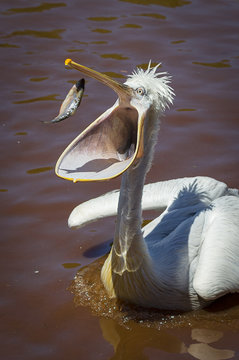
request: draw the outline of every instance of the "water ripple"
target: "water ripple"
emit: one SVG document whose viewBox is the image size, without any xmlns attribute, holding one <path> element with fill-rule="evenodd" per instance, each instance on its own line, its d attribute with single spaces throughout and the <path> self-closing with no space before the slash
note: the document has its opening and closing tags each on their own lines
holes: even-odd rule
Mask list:
<svg viewBox="0 0 239 360">
<path fill-rule="evenodd" d="M 98 21 L 102 22 L 107 21 L 112 21 L 118 19 L 117 17 L 105 17 L 101 16 L 103 17 L 89 17 L 88 20 L 94 21 Z"/>
<path fill-rule="evenodd" d="M 191 63 L 198 65 L 210 67 L 219 68 L 231 67 L 230 62 L 229 64 L 229 60 L 221 60 L 223 61 L 213 62 L 200 62 L 194 61 Z"/>
<path fill-rule="evenodd" d="M 120 54 L 114 53 L 110 53 L 108 54 L 102 54 L 101 57 L 104 58 L 109 58 L 119 60 L 126 60 L 129 58 Z"/>
<path fill-rule="evenodd" d="M 29 29 L 24 29 L 26 30 L 20 30 L 14 31 L 10 34 L 5 37 L 8 38 L 19 36 L 29 36 L 39 38 L 58 39 L 62 39 L 61 34 L 62 33 L 66 30 L 64 29 L 58 29 L 46 31 L 33 30 Z"/>
<path fill-rule="evenodd" d="M 23 104 L 36 102 L 41 101 L 57 101 L 56 96 L 57 98 L 58 94 L 50 94 L 50 95 L 39 97 L 23 100 L 18 101 L 14 101 L 13 104 Z"/>
<path fill-rule="evenodd" d="M 181 0 L 121 0 L 119 1 L 126 2 L 127 2 L 140 5 L 157 5 L 172 8 L 178 7 L 191 4 L 191 1 Z"/>
<path fill-rule="evenodd" d="M 38 6 L 29 7 L 17 8 L 11 8 L 6 11 L 7 12 L 2 12 L 3 15 L 8 15 L 24 13 L 29 13 L 40 12 L 48 10 L 50 10 L 53 8 L 64 7 L 67 5 L 64 3 L 47 3 L 43 2 Z"/>
<path fill-rule="evenodd" d="M 35 168 L 33 169 L 27 170 L 27 174 L 37 174 L 42 173 L 44 172 L 53 170 L 53 167 L 52 166 L 48 166 L 46 167 Z"/>
</svg>

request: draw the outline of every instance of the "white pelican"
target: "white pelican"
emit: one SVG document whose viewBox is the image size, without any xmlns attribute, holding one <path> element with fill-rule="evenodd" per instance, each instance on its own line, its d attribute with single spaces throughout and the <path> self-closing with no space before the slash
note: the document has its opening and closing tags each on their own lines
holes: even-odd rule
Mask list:
<svg viewBox="0 0 239 360">
<path fill-rule="evenodd" d="M 78 227 L 102 217 L 118 214 L 112 249 L 102 268 L 101 278 L 110 297 L 116 297 L 121 300 L 147 307 L 176 310 L 188 310 L 202 308 L 225 294 L 239 291 L 239 197 L 238 190 L 229 188 L 223 183 L 207 177 L 186 178 L 151 184 L 144 186 L 146 174 L 150 168 L 161 117 L 165 110 L 172 102 L 174 94 L 169 84 L 170 80 L 166 73 L 157 73 L 158 66 L 151 68 L 150 63 L 147 70 L 138 69 L 129 76 L 124 84 L 120 84 L 107 76 L 67 59 L 66 65 L 98 80 L 113 89 L 119 95 L 116 103 L 84 130 L 66 149 L 60 157 L 56 165 L 56 175 L 75 182 L 105 180 L 122 174 L 122 181 L 120 191 L 115 191 L 77 206 L 69 217 L 69 227 Z M 141 230 L 143 209 L 158 209 L 165 211 Z"/>
</svg>

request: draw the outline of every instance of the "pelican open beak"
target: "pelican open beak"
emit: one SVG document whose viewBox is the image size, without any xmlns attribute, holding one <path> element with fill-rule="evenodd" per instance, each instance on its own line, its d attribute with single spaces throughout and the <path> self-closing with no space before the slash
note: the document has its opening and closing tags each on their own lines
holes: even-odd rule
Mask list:
<svg viewBox="0 0 239 360">
<path fill-rule="evenodd" d="M 139 106 L 138 107 L 131 105 L 131 100 L 135 95 L 133 89 L 126 85 L 122 84 L 103 74 L 67 59 L 65 64 L 70 67 L 76 69 L 108 86 L 116 92 L 119 98 L 113 106 L 106 111 L 92 123 L 79 135 L 70 144 L 61 155 L 57 162 L 55 170 L 57 175 L 62 178 L 75 182 L 82 181 L 101 181 L 115 178 L 123 173 L 143 155 L 143 130 L 146 111 Z"/>
</svg>

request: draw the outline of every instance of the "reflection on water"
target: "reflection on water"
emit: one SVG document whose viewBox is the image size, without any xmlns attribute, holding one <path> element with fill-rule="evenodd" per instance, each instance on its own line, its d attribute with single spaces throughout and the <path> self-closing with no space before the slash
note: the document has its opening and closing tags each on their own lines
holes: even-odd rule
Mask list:
<svg viewBox="0 0 239 360">
<path fill-rule="evenodd" d="M 166 330 L 158 330 L 140 327 L 140 331 L 133 322 L 129 328 L 122 327 L 112 320 L 106 319 L 101 319 L 100 324 L 104 338 L 113 346 L 115 354 L 111 358 L 111 360 L 116 359 L 146 360 L 150 358 L 150 353 L 147 349 L 159 350 L 167 353 L 182 354 L 190 354 L 193 358 L 201 360 L 215 360 L 230 359 L 234 357 L 235 352 L 232 350 L 218 348 L 214 345 L 208 345 L 209 343 L 213 343 L 224 337 L 223 336 L 223 332 L 211 329 L 199 329 L 195 328 L 191 330 L 191 343 L 187 344 L 180 339 L 180 334 L 178 337 Z"/>
<path fill-rule="evenodd" d="M 158 349 L 165 352 L 178 354 L 182 354 L 186 352 L 186 346 L 181 340 L 166 330 L 159 331 L 154 329 L 139 327 L 135 324 L 133 322 L 129 328 L 122 327 L 112 320 L 105 319 L 101 319 L 100 324 L 104 338 L 114 347 L 115 355 L 110 359 L 128 359 L 135 360 L 148 359 L 148 357 L 145 353 L 147 348 L 151 348 Z"/>
<path fill-rule="evenodd" d="M 99 317 L 103 336 L 114 347 L 115 355 L 110 359 L 150 359 L 150 355 L 145 357 L 146 349 L 156 349 L 167 353 L 184 354 L 188 353 L 196 359 L 205 360 L 215 360 L 232 359 L 236 351 L 228 349 L 224 349 L 216 344 L 219 340 L 223 341 L 224 331 L 232 330 L 231 331 L 239 330 L 239 295 L 231 296 L 230 295 L 223 299 L 220 299 L 208 308 L 188 313 L 183 313 L 163 311 L 152 309 L 145 309 L 132 305 L 125 304 L 109 298 L 100 279 L 100 271 L 106 257 L 106 255 L 78 271 L 72 284 L 69 290 L 74 294 L 74 302 L 77 307 L 81 306 L 90 307 L 93 314 Z M 190 329 L 190 335 L 191 339 L 189 343 L 181 340 L 181 334 L 184 329 Z"/>
<path fill-rule="evenodd" d="M 208 344 L 216 342 L 221 339 L 222 339 L 224 335 L 222 331 L 220 331 L 209 329 L 200 329 L 194 328 L 196 329 L 192 329 L 191 336 L 192 340 L 199 342 L 197 343 L 193 343 L 187 348 L 187 352 L 197 359 L 204 360 L 204 359 L 211 360 L 215 360 L 230 359 L 234 357 L 235 351 L 224 349 L 220 349 L 215 346 L 209 345 Z"/>
</svg>

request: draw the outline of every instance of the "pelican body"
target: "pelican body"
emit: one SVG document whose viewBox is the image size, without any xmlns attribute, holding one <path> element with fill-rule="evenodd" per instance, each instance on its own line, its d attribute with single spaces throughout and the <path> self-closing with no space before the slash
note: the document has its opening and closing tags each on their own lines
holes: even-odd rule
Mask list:
<svg viewBox="0 0 239 360">
<path fill-rule="evenodd" d="M 56 165 L 56 175 L 74 182 L 83 181 L 103 181 L 122 175 L 121 188 L 79 205 L 72 212 L 68 221 L 69 227 L 76 228 L 103 217 L 117 215 L 113 244 L 110 253 L 102 268 L 101 278 L 110 297 L 115 297 L 121 300 L 146 307 L 185 311 L 204 307 L 225 294 L 239 291 L 239 194 L 237 189 L 231 189 L 225 184 L 214 179 L 205 177 L 186 178 L 144 185 L 146 175 L 150 168 L 152 160 L 161 118 L 164 112 L 173 102 L 174 93 L 170 85 L 170 77 L 165 73 L 157 73 L 158 66 L 145 70 L 138 69 L 129 76 L 124 84 L 120 84 L 107 76 L 67 59 L 66 65 L 100 81 L 114 90 L 118 96 L 117 102 L 83 131 L 66 149 L 60 157 Z M 141 229 L 142 219 L 142 211 L 149 209 L 161 210 L 162 214 Z"/>
</svg>

